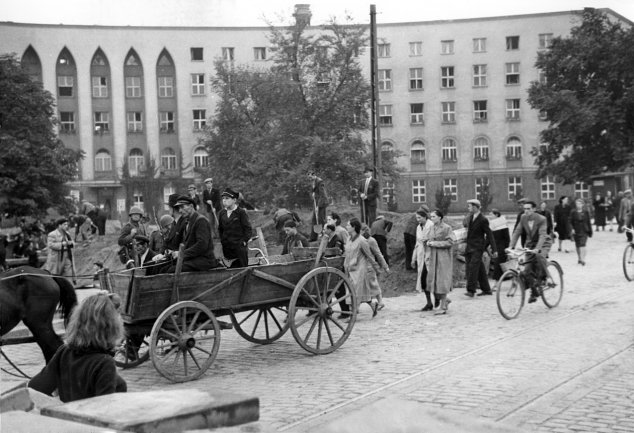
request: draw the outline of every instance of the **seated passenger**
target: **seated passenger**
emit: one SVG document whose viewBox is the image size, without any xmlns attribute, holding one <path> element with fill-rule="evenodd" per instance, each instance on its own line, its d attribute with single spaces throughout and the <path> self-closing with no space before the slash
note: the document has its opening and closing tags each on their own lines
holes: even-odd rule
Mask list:
<svg viewBox="0 0 634 433">
<path fill-rule="evenodd" d="M 290 254 L 293 247 L 308 247 L 309 243 L 306 237 L 297 231 L 297 224 L 293 221 L 287 221 L 284 225 L 284 230 L 286 233 L 286 237 L 282 254 Z"/>
</svg>

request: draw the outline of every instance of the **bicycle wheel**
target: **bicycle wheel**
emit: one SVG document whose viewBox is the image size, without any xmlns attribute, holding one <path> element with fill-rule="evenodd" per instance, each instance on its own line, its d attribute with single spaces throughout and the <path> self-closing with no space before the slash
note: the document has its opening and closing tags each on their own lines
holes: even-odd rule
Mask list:
<svg viewBox="0 0 634 433">
<path fill-rule="evenodd" d="M 497 306 L 500 313 L 505 319 L 510 320 L 516 318 L 519 314 L 523 306 L 525 297 L 524 288 L 524 284 L 521 278 L 517 272 L 512 270 L 508 270 L 500 278 L 497 284 L 496 291 Z"/>
<path fill-rule="evenodd" d="M 549 261 L 547 267 L 547 276 L 545 284 L 542 285 L 540 289 L 542 299 L 545 305 L 550 308 L 556 307 L 560 302 L 563 295 L 564 286 L 563 273 L 559 264 L 554 261 Z"/>
<path fill-rule="evenodd" d="M 634 245 L 631 243 L 626 246 L 624 251 L 623 258 L 623 269 L 625 276 L 628 281 L 634 281 Z"/>
</svg>

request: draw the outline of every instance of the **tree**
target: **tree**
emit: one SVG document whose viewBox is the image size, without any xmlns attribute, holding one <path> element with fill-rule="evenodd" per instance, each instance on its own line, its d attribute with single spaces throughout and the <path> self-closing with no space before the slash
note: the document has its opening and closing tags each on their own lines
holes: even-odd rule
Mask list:
<svg viewBox="0 0 634 433">
<path fill-rule="evenodd" d="M 215 115 L 210 123 L 204 142 L 210 156 L 210 172 L 226 186 L 245 191 L 263 201 L 285 198 L 288 204 L 310 204 L 308 170 L 315 170 L 326 182 L 330 196 L 343 196 L 361 177 L 364 165 L 372 160 L 365 136 L 369 127 L 370 89 L 368 81 L 364 77 L 357 57 L 367 43 L 364 27 L 351 25 L 342 26 L 333 22 L 323 27 L 319 33 L 307 35 L 304 31 L 307 23 L 299 22 L 293 26 L 281 28 L 272 27 L 270 36 L 273 65 L 266 70 L 219 61 L 215 65 L 216 73 L 212 85 L 220 98 Z M 387 161 L 388 175 L 395 177 L 396 170 Z"/>
<path fill-rule="evenodd" d="M 43 89 L 40 83 L 36 83 L 25 73 L 14 55 L 0 55 L 0 212 L 17 216 L 22 215 L 42 216 L 49 207 L 63 207 L 69 192 L 67 182 L 76 177 L 82 153 L 65 147 L 55 134 L 54 99 L 51 94 Z"/>
<path fill-rule="evenodd" d="M 569 37 L 555 37 L 549 50 L 539 52 L 536 64 L 546 79 L 530 84 L 528 100 L 532 107 L 545 114 L 550 126 L 539 134 L 543 146 L 532 150 L 539 168 L 536 176 L 554 175 L 568 184 L 607 171 L 619 171 L 634 165 L 634 49 L 634 30 L 630 27 L 624 29 L 619 22 L 612 20 L 601 12 L 588 8 L 583 11 L 581 24 L 573 28 Z"/>
</svg>

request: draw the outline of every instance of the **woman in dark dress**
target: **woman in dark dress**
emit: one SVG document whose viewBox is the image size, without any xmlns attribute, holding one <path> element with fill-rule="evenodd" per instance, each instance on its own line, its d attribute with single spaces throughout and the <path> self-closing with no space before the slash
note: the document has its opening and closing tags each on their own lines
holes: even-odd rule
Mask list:
<svg viewBox="0 0 634 433">
<path fill-rule="evenodd" d="M 593 203 L 594 211 L 594 221 L 597 231 L 599 231 L 599 227 L 602 227 L 605 232 L 606 218 L 606 210 L 605 199 L 600 195 L 602 194 L 597 194 Z"/>
<path fill-rule="evenodd" d="M 574 240 L 578 257 L 578 263 L 585 267 L 586 261 L 585 262 L 586 253 L 586 245 L 588 237 L 592 237 L 592 227 L 590 219 L 590 214 L 584 206 L 585 204 L 583 199 L 579 198 L 575 202 L 576 208 L 570 212 L 570 223 L 572 236 Z"/>
<path fill-rule="evenodd" d="M 562 196 L 559 200 L 559 204 L 554 207 L 554 221 L 555 225 L 554 230 L 557 234 L 559 239 L 558 250 L 560 253 L 562 250 L 563 241 L 571 239 L 570 232 L 571 234 L 570 220 L 569 220 L 571 209 L 568 196 Z M 563 250 L 567 253 L 567 249 Z"/>
</svg>

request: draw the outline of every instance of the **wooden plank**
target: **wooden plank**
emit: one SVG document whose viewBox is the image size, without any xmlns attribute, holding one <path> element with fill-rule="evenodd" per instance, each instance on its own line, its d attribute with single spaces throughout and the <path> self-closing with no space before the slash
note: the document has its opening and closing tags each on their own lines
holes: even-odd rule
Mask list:
<svg viewBox="0 0 634 433">
<path fill-rule="evenodd" d="M 113 433 L 112 429 L 104 427 L 97 427 L 72 421 L 57 419 L 37 414 L 32 412 L 14 411 L 10 411 L 2 414 L 2 419 L 0 433 L 48 433 L 53 432 L 76 433 Z"/>
<path fill-rule="evenodd" d="M 42 409 L 42 414 L 60 419 L 69 420 L 101 427 L 106 427 L 125 431 L 140 432 L 170 432 L 232 426 L 259 420 L 259 398 L 250 396 L 245 396 L 223 391 L 205 391 L 189 388 L 165 391 L 154 391 L 123 393 L 117 393 L 71 402 L 60 406 Z"/>
<path fill-rule="evenodd" d="M 274 283 L 281 286 L 294 290 L 296 283 L 292 283 L 281 278 L 266 273 L 257 269 L 253 269 L 253 275 L 257 277 Z"/>
</svg>

